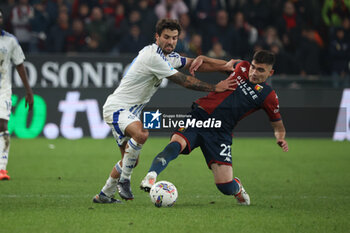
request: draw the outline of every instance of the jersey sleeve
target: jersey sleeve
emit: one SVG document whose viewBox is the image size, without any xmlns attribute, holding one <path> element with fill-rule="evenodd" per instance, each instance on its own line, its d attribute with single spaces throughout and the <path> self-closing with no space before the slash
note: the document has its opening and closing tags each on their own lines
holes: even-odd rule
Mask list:
<svg viewBox="0 0 350 233">
<path fill-rule="evenodd" d="M 12 45 L 13 43 L 13 48 L 11 54 L 11 59 L 12 61 L 16 66 L 24 62 L 25 58 L 23 51 L 18 42 L 17 39 L 14 39 Z"/>
<path fill-rule="evenodd" d="M 167 58 L 170 63 L 174 68 L 178 69 L 183 68 L 186 64 L 187 59 L 186 58 L 181 56 L 177 53 L 176 52 L 172 52 Z"/>
<path fill-rule="evenodd" d="M 250 64 L 248 61 L 241 61 L 243 60 L 240 61 L 236 64 L 234 69 L 235 73 L 239 75 L 240 76 L 245 80 L 248 80 L 249 79 L 249 75 L 247 74 L 249 74 Z"/>
<path fill-rule="evenodd" d="M 233 65 L 234 70 L 237 66 L 239 64 L 245 61 L 242 60 L 237 60 Z"/>
<path fill-rule="evenodd" d="M 157 78 L 161 80 L 162 79 L 173 75 L 178 72 L 166 58 L 163 54 L 157 53 L 153 55 L 151 59 L 148 60 L 148 66 L 150 70 Z"/>
<path fill-rule="evenodd" d="M 265 111 L 267 114 L 269 118 L 272 122 L 281 120 L 281 115 L 279 109 L 279 103 L 278 98 L 275 92 L 276 91 L 271 91 L 269 95 L 267 96 L 262 105 L 262 107 Z"/>
</svg>

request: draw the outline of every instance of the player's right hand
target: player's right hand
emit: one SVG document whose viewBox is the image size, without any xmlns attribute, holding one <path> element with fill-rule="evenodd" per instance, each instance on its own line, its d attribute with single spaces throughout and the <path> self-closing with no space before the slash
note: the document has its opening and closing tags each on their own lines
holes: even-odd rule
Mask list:
<svg viewBox="0 0 350 233">
<path fill-rule="evenodd" d="M 27 107 L 28 105 L 29 109 L 28 111 L 31 111 L 33 107 L 34 100 L 33 97 L 33 93 L 31 92 L 27 92 L 25 98 L 25 107 Z"/>
<path fill-rule="evenodd" d="M 216 84 L 215 88 L 215 92 L 217 92 L 232 91 L 236 89 L 237 85 L 236 79 L 233 78 L 233 75 L 230 75 L 227 79 L 223 80 Z"/>
<path fill-rule="evenodd" d="M 289 149 L 287 141 L 285 140 L 280 139 L 280 140 L 277 141 L 277 144 L 281 147 L 284 152 L 288 152 Z"/>
<path fill-rule="evenodd" d="M 200 56 L 197 57 L 197 58 L 193 60 L 189 69 L 190 74 L 193 76 L 195 76 L 195 73 L 198 69 L 203 63 L 203 58 Z"/>
</svg>

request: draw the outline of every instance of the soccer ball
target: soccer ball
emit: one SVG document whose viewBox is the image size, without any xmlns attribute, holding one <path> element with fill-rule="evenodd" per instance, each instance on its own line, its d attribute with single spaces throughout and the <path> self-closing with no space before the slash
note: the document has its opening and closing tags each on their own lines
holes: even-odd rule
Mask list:
<svg viewBox="0 0 350 233">
<path fill-rule="evenodd" d="M 150 194 L 151 201 L 153 202 L 156 207 L 170 207 L 174 205 L 177 199 L 178 195 L 178 193 L 176 187 L 171 183 L 167 181 L 159 181 L 151 187 Z"/>
</svg>

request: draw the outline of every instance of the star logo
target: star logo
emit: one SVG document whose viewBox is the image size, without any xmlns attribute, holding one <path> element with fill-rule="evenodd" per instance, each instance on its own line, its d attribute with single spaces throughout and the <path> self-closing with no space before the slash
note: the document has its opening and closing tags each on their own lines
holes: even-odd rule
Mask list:
<svg viewBox="0 0 350 233">
<path fill-rule="evenodd" d="M 246 67 L 241 67 L 241 70 L 243 73 L 246 72 L 247 68 L 246 70 Z"/>
<path fill-rule="evenodd" d="M 159 112 L 159 108 L 157 111 L 146 112 L 146 111 L 144 112 L 143 123 L 144 128 L 149 129 L 160 129 L 161 124 L 161 117 L 162 113 Z"/>
<path fill-rule="evenodd" d="M 152 122 L 155 120 L 159 121 L 159 116 L 160 116 L 163 114 L 159 112 L 159 109 L 156 109 L 158 110 L 154 113 L 151 113 L 152 117 L 151 123 Z"/>
</svg>

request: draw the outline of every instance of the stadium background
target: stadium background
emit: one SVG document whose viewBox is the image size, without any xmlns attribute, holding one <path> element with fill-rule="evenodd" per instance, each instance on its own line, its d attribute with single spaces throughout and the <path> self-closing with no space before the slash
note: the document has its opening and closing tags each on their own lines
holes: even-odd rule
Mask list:
<svg viewBox="0 0 350 233">
<path fill-rule="evenodd" d="M 121 155 L 113 139 L 94 140 L 111 135 L 102 120 L 101 109 L 106 98 L 117 86 L 126 68 L 141 47 L 151 41 L 158 11 L 164 13 L 163 1 L 65 0 L 28 1 L 0 0 L 0 6 L 7 20 L 5 29 L 16 35 L 16 26 L 21 36 L 17 35 L 26 52 L 26 66 L 35 96 L 34 112 L 28 114 L 24 106 L 24 90 L 16 72 L 10 70 L 13 81 L 13 109 L 9 127 L 12 134 L 9 165 L 10 181 L 0 182 L 0 233 L 16 232 L 83 232 L 224 232 L 265 233 L 278 232 L 336 233 L 349 231 L 350 188 L 349 163 L 350 142 L 332 142 L 333 131 L 337 128 L 340 140 L 350 138 L 349 129 L 350 90 L 346 89 L 349 78 L 349 0 L 329 0 L 287 1 L 288 8 L 296 9 L 292 15 L 283 15 L 284 0 L 219 0 L 173 1 L 174 5 L 184 3 L 188 12 L 169 15 L 181 18 L 185 33 L 181 36 L 178 50 L 192 57 L 198 54 L 207 54 L 215 44 L 210 56 L 250 58 L 254 50 L 263 47 L 277 52 L 276 75 L 270 80 L 279 95 L 290 151 L 284 154 L 276 144 L 267 119 L 262 110 L 242 121 L 236 131 L 232 146 L 235 176 L 239 176 L 251 197 L 252 205 L 245 209 L 237 205 L 231 196 L 224 196 L 217 190 L 200 150 L 193 151 L 190 156 L 178 156 L 159 177 L 175 183 L 180 195 L 175 206 L 169 209 L 155 208 L 139 186 L 153 158 L 168 142 L 169 132 L 163 132 L 167 137 L 154 137 L 162 132 L 154 130 L 142 150 L 141 161 L 133 173 L 132 189 L 136 200 L 119 205 L 94 205 L 91 200 L 105 182 L 111 167 Z M 148 105 L 148 109 L 164 111 L 170 109 L 187 112 L 193 100 L 205 93 L 187 90 L 169 82 L 164 83 Z M 197 74 L 200 79 L 214 83 L 225 76 L 216 74 Z M 103 20 L 95 21 L 90 12 L 100 16 L 100 10 L 92 10 L 96 6 L 102 7 Z M 20 12 L 15 6 L 20 2 L 25 3 Z M 214 22 L 217 14 L 220 20 L 220 26 Z M 13 25 L 18 15 L 22 20 Z M 85 14 L 78 16 L 79 7 Z M 246 138 L 240 136 L 252 136 L 258 138 Z M 44 137 L 57 138 L 49 141 Z M 85 137 L 77 140 L 65 139 Z"/>
<path fill-rule="evenodd" d="M 22 138 L 32 138 L 37 136 L 75 138 L 90 136 L 94 138 L 104 138 L 108 131 L 102 124 L 101 108 L 106 98 L 117 86 L 125 70 L 132 59 L 143 46 L 153 42 L 154 26 L 158 18 L 167 17 L 179 19 L 183 29 L 176 50 L 184 56 L 194 57 L 201 54 L 224 59 L 237 58 L 250 59 L 255 50 L 263 48 L 270 50 L 276 54 L 277 60 L 275 67 L 276 72 L 270 82 L 279 95 L 282 112 L 289 136 L 333 137 L 338 113 L 346 113 L 346 108 L 340 109 L 343 89 L 349 87 L 350 33 L 350 1 L 344 0 L 307 1 L 289 0 L 220 0 L 216 1 L 146 0 L 137 1 L 101 0 L 8 0 L 1 2 L 0 7 L 4 11 L 5 29 L 17 37 L 27 57 L 26 65 L 30 83 L 38 99 L 33 112 L 28 115 L 23 113 L 20 101 L 23 94 L 19 77 L 13 70 L 14 102 L 10 130 L 16 136 Z M 188 111 L 192 101 L 204 94 L 185 90 L 171 83 L 163 83 L 162 88 L 152 99 L 147 108 L 152 110 L 158 108 L 178 108 L 183 114 Z M 237 136 L 272 136 L 268 123 L 257 120 L 262 116 L 262 112 L 245 120 L 237 129 Z M 65 101 L 68 94 L 78 92 L 80 103 L 93 102 L 91 106 L 70 113 L 71 121 L 68 125 L 62 120 L 64 111 L 58 106 Z M 214 83 L 223 78 L 222 74 L 196 74 L 200 79 Z M 336 129 L 342 132 L 349 131 L 343 115 L 341 126 Z M 151 135 L 164 135 L 158 131 L 153 131 Z M 96 102 L 99 111 L 91 111 L 95 106 Z"/>
</svg>

